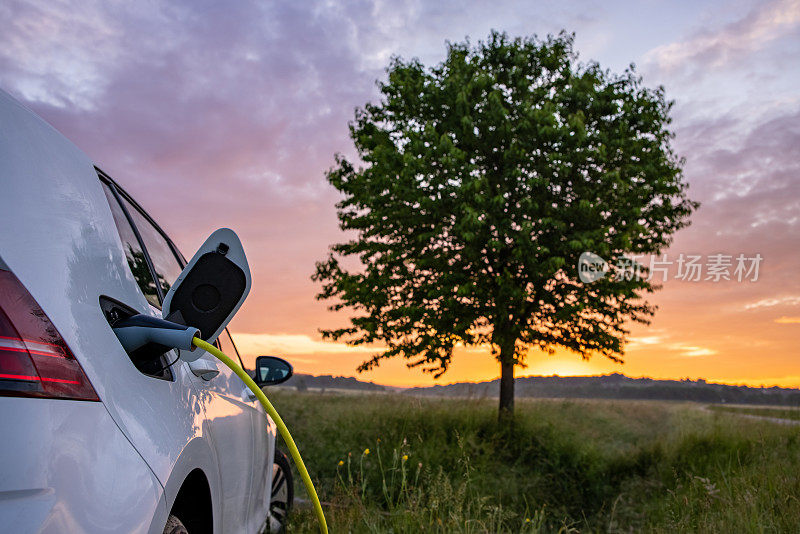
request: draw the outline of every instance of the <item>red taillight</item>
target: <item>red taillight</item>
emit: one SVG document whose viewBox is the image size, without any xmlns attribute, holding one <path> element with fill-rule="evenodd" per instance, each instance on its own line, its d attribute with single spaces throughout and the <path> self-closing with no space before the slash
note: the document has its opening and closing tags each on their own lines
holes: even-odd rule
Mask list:
<svg viewBox="0 0 800 534">
<path fill-rule="evenodd" d="M 47 316 L 20 282 L 11 272 L 0 269 L 0 396 L 25 396 L 100 401 L 84 372 L 57 330 Z"/>
</svg>

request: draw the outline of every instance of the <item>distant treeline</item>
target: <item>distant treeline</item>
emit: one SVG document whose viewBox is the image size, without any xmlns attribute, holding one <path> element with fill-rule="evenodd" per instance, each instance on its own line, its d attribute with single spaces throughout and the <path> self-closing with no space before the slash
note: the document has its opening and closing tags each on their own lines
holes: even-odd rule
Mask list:
<svg viewBox="0 0 800 534">
<path fill-rule="evenodd" d="M 521 398 L 574 398 L 691 401 L 709 403 L 774 405 L 800 406 L 800 389 L 738 386 L 710 383 L 703 380 L 660 380 L 648 378 L 630 378 L 618 372 L 610 375 L 569 377 L 549 376 L 521 377 L 516 379 L 516 397 Z M 344 376 L 296 374 L 282 386 L 295 388 L 300 391 L 311 389 L 317 390 L 338 389 L 378 392 L 401 392 L 405 394 L 451 397 L 496 397 L 499 393 L 499 380 L 476 383 L 461 383 L 404 389 L 384 386 Z"/>
<path fill-rule="evenodd" d="M 766 404 L 800 406 L 800 390 L 787 388 L 738 386 L 710 383 L 703 380 L 659 380 L 648 378 L 630 378 L 618 373 L 599 376 L 567 377 L 551 376 L 524 377 L 516 379 L 516 396 L 539 398 L 582 398 L 693 401 L 708 403 Z M 459 383 L 447 385 L 407 389 L 405 393 L 419 395 L 474 397 L 496 397 L 499 393 L 499 380 L 477 383 Z"/>
<path fill-rule="evenodd" d="M 343 389 L 367 391 L 384 391 L 388 388 L 373 383 L 360 381 L 353 377 L 349 377 L 326 375 L 315 376 L 304 374 L 295 374 L 286 382 L 281 385 L 295 388 L 299 391 L 310 389 Z"/>
</svg>

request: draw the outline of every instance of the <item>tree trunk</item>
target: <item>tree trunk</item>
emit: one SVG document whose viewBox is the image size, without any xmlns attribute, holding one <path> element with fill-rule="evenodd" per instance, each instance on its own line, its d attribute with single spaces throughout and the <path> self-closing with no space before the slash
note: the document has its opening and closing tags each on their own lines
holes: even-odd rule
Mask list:
<svg viewBox="0 0 800 534">
<path fill-rule="evenodd" d="M 501 350 L 501 372 L 499 402 L 499 421 L 508 421 L 513 420 L 514 408 L 514 369 L 515 365 L 514 360 L 514 346 L 512 343 L 510 349 L 504 346 Z"/>
</svg>

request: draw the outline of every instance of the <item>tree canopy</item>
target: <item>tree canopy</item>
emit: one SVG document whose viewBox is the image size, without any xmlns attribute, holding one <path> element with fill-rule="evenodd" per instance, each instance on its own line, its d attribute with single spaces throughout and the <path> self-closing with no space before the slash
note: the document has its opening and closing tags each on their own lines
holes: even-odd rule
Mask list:
<svg viewBox="0 0 800 534">
<path fill-rule="evenodd" d="M 438 377 L 449 368 L 456 345 L 488 345 L 501 365 L 500 409 L 513 410 L 513 372 L 532 347 L 549 352 L 560 346 L 586 357 L 596 354 L 620 361 L 630 321 L 646 322 L 655 310 L 642 296 L 656 288 L 648 279 L 622 276 L 613 267 L 624 255 L 658 253 L 668 245 L 674 232 L 685 225 L 696 204 L 687 199 L 681 160 L 671 148 L 670 107 L 662 88 L 646 88 L 632 66 L 617 76 L 593 63 L 579 63 L 571 35 L 512 39 L 494 31 L 485 42 L 448 44 L 445 61 L 432 67 L 394 57 L 387 69 L 388 79 L 379 84 L 381 99 L 356 110 L 350 131 L 360 162 L 352 162 L 339 154 L 326 179 L 344 195 L 336 207 L 340 225 L 352 239 L 332 246 L 328 258 L 318 263 L 313 278 L 323 284 L 318 299 L 333 299 L 331 310 L 352 309 L 349 327 L 322 331 L 324 337 L 353 344 L 380 343 L 386 347 L 359 366 L 360 371 L 371 369 L 385 359 L 400 356 Z M 582 283 L 577 272 L 578 257 L 589 250 L 610 263 L 610 274 L 592 283 Z"/>
</svg>

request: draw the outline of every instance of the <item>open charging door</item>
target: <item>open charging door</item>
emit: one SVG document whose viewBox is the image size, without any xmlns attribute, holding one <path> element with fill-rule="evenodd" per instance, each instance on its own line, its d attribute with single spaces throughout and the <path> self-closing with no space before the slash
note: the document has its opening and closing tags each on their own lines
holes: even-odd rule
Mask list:
<svg viewBox="0 0 800 534">
<path fill-rule="evenodd" d="M 235 232 L 225 227 L 213 232 L 186 266 L 166 295 L 162 307 L 164 319 L 199 329 L 201 339 L 213 344 L 241 306 L 250 291 L 251 283 L 251 275 L 245 253 L 240 240 Z M 183 351 L 180 358 L 186 361 L 195 361 L 202 355 L 203 351 Z"/>
</svg>

